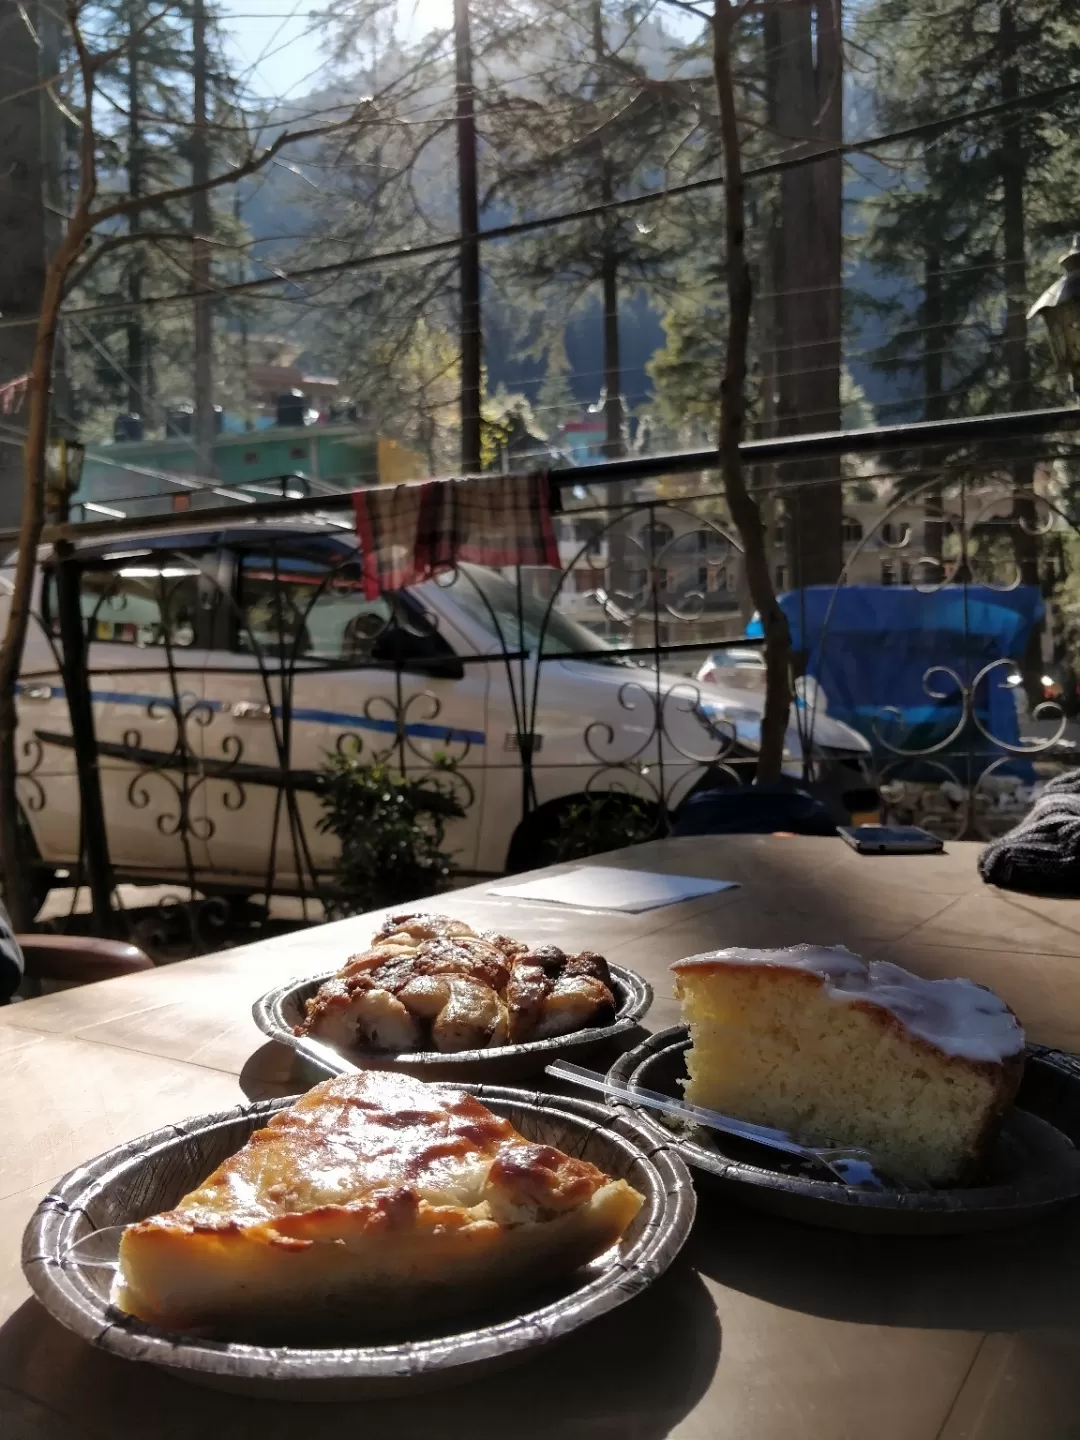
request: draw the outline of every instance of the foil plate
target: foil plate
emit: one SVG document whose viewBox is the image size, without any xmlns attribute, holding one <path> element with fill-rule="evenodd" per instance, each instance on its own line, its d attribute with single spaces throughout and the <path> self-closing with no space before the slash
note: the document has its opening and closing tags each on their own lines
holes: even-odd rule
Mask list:
<svg viewBox="0 0 1080 1440">
<path fill-rule="evenodd" d="M 1059 1052 L 1031 1048 L 1016 1105 L 1009 1111 L 979 1184 L 914 1192 L 861 1190 L 821 1177 L 821 1171 L 768 1148 L 695 1126 L 665 1126 L 660 1116 L 619 1100 L 661 1143 L 674 1144 L 694 1172 L 701 1196 L 712 1190 L 753 1208 L 825 1228 L 880 1234 L 946 1234 L 1001 1228 L 1037 1220 L 1080 1196 L 1080 1059 Z M 658 1032 L 620 1057 L 609 1070 L 609 1078 L 620 1084 L 639 1085 L 681 1099 L 686 1075 L 685 1056 L 691 1045 L 688 1028 L 681 1025 Z"/>
<path fill-rule="evenodd" d="M 305 1004 L 336 971 L 291 981 L 266 993 L 256 1001 L 251 1012 L 258 1028 L 270 1038 L 292 1048 L 303 1063 L 304 1072 L 321 1079 L 347 1073 L 356 1068 L 392 1069 L 425 1080 L 440 1080 L 512 1083 L 542 1074 L 545 1066 L 558 1059 L 580 1061 L 608 1044 L 630 1038 L 651 1005 L 654 991 L 642 976 L 624 967 L 609 965 L 617 1010 L 616 1020 L 609 1026 L 593 1027 L 539 1041 L 451 1053 L 432 1051 L 394 1053 L 357 1049 L 344 1052 L 318 1040 L 294 1035 L 294 1027 L 305 1019 Z"/>
<path fill-rule="evenodd" d="M 662 1143 L 631 1114 L 611 1112 L 588 1102 L 496 1087 L 469 1086 L 491 1110 L 506 1117 L 527 1138 L 593 1162 L 615 1178 L 624 1178 L 645 1196 L 645 1203 L 618 1246 L 548 1289 L 523 1295 L 508 1309 L 458 1316 L 407 1342 L 319 1348 L 238 1344 L 162 1332 L 114 1308 L 109 1301 L 112 1271 L 85 1267 L 67 1258 L 71 1246 L 94 1231 L 132 1222 L 173 1206 L 292 1099 L 264 1101 L 190 1119 L 123 1144 L 70 1172 L 40 1203 L 23 1236 L 22 1265 L 29 1284 L 49 1313 L 92 1345 L 123 1358 L 151 1362 L 186 1380 L 221 1389 L 281 1398 L 329 1401 L 398 1393 L 463 1382 L 531 1355 L 635 1297 L 668 1268 L 687 1238 L 695 1214 L 695 1194 L 688 1170 L 673 1149 Z"/>
</svg>

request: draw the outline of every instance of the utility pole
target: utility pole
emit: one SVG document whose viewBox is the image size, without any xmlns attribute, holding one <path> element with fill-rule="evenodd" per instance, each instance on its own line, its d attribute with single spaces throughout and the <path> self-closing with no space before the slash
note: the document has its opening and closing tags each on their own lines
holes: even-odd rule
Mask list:
<svg viewBox="0 0 1080 1440">
<path fill-rule="evenodd" d="M 132 305 L 126 322 L 128 411 L 148 421 L 148 361 L 142 307 L 142 254 L 132 245 L 127 258 L 127 293 Z M 142 118 L 140 113 L 139 30 L 139 14 L 137 0 L 128 0 L 127 95 L 128 116 L 127 135 L 127 166 L 129 198 L 140 199 L 144 188 L 144 160 Z M 131 210 L 128 223 L 130 233 L 139 233 L 142 222 L 141 210 Z"/>
<path fill-rule="evenodd" d="M 459 260 L 461 307 L 460 316 L 461 387 L 460 392 L 461 433 L 461 459 L 463 474 L 478 474 L 481 470 L 481 376 L 482 356 L 477 153 L 469 0 L 454 0 L 454 32 L 456 75 L 456 113 L 460 241 Z"/>
<path fill-rule="evenodd" d="M 606 221 L 601 256 L 601 275 L 603 314 L 603 364 L 605 395 L 605 459 L 620 459 L 625 453 L 622 405 L 619 311 L 619 257 Z M 596 69 L 595 97 L 600 102 L 606 89 L 604 69 L 606 51 L 603 26 L 602 0 L 593 0 L 592 11 L 593 46 Z M 615 199 L 614 166 L 602 140 L 598 148 L 600 201 L 608 205 Z"/>
<path fill-rule="evenodd" d="M 193 51 L 193 80 L 192 183 L 197 187 L 192 199 L 193 247 L 192 276 L 197 297 L 194 303 L 194 436 L 197 474 L 207 478 L 214 478 L 214 447 L 216 435 L 212 357 L 212 299 L 210 291 L 210 240 L 212 224 L 208 185 L 210 174 L 207 111 L 207 18 L 204 0 L 194 0 L 192 15 Z"/>
<path fill-rule="evenodd" d="M 771 237 L 774 320 L 777 433 L 784 435 L 838 429 L 841 422 L 842 165 L 838 157 L 786 171 L 779 179 L 779 213 Z M 769 126 L 785 144 L 823 150 L 843 139 L 843 79 L 839 8 L 835 0 L 814 0 L 802 6 L 774 0 L 765 11 L 766 82 Z M 784 467 L 782 478 L 793 486 L 787 509 L 792 585 L 835 584 L 842 571 L 842 499 L 838 460 L 825 460 Z"/>
<path fill-rule="evenodd" d="M 0 67 L 0 261 L 0 312 L 7 323 L 0 331 L 0 388 L 8 385 L 29 373 L 35 338 L 35 324 L 42 301 L 48 244 L 45 107 L 52 103 L 39 82 L 45 73 L 56 74 L 56 56 L 44 54 L 31 27 L 39 17 L 38 5 L 21 6 L 16 0 L 0 0 L 0 38 L 5 62 Z M 17 528 L 21 521 L 24 478 L 22 445 L 0 442 L 0 528 Z M 6 404 L 0 406 L 0 420 L 14 428 L 22 428 L 20 417 Z"/>
<path fill-rule="evenodd" d="M 240 362 L 242 381 L 242 414 L 245 430 L 253 429 L 251 414 L 250 383 L 249 326 L 245 300 L 240 298 L 237 309 L 239 324 L 240 352 Z M 238 233 L 242 216 L 242 202 L 240 186 L 235 186 L 233 213 Z M 242 253 L 237 259 L 236 278 L 237 283 L 242 283 L 246 277 L 246 266 Z"/>
</svg>

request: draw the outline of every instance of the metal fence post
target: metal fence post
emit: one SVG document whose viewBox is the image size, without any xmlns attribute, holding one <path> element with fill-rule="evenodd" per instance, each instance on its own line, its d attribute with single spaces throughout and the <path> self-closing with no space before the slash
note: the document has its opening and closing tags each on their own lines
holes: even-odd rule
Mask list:
<svg viewBox="0 0 1080 1440">
<path fill-rule="evenodd" d="M 80 602 L 80 566 L 70 542 L 60 542 L 55 547 L 56 567 L 57 612 L 62 650 L 63 680 L 71 719 L 81 812 L 82 858 L 90 891 L 95 928 L 101 936 L 110 936 L 114 933 L 115 918 L 112 906 L 113 880 L 100 779 L 90 685 L 87 670 L 87 643 Z"/>
</svg>

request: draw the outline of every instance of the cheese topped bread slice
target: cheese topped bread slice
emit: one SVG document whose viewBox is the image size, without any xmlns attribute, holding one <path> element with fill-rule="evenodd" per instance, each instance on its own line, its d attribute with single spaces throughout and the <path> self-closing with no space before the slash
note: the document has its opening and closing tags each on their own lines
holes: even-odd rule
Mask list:
<svg viewBox="0 0 1080 1440">
<path fill-rule="evenodd" d="M 173 1209 L 129 1226 L 122 1237 L 114 1304 L 156 1326 L 242 1339 L 312 1341 L 401 1327 L 419 1335 L 433 1319 L 484 1304 L 570 1272 L 605 1251 L 619 1239 L 644 1202 L 628 1184 L 550 1146 L 530 1142 L 472 1095 L 390 1072 L 364 1071 L 322 1083 L 275 1117 Z"/>
</svg>

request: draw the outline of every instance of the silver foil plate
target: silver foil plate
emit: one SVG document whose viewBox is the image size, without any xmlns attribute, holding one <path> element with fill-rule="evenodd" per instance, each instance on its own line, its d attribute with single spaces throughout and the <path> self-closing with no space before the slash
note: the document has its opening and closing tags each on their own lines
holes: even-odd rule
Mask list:
<svg viewBox="0 0 1080 1440">
<path fill-rule="evenodd" d="M 161 1332 L 110 1305 L 111 1271 L 74 1264 L 67 1256 L 72 1246 L 94 1231 L 127 1224 L 172 1207 L 293 1098 L 258 1102 L 171 1125 L 110 1150 L 67 1174 L 39 1205 L 24 1234 L 21 1264 L 32 1290 L 52 1316 L 94 1346 L 128 1359 L 148 1361 L 195 1383 L 246 1393 L 315 1400 L 347 1399 L 360 1394 L 391 1394 L 462 1382 L 524 1358 L 635 1297 L 668 1268 L 687 1238 L 695 1212 L 694 1188 L 681 1158 L 630 1114 L 609 1112 L 590 1102 L 486 1086 L 468 1086 L 493 1112 L 505 1116 L 528 1139 L 557 1147 L 629 1182 L 646 1200 L 618 1246 L 545 1291 L 521 1295 L 519 1313 L 485 1312 L 457 1317 L 408 1342 L 325 1348 L 239 1344 Z"/>
<path fill-rule="evenodd" d="M 392 1053 L 356 1048 L 344 1052 L 312 1037 L 298 1036 L 293 1031 L 306 1017 L 305 1004 L 337 970 L 288 982 L 264 994 L 252 1007 L 253 1020 L 262 1033 L 294 1050 L 308 1072 L 319 1079 L 347 1073 L 356 1068 L 390 1069 L 426 1080 L 474 1081 L 488 1083 L 511 1083 L 542 1074 L 545 1066 L 558 1058 L 581 1060 L 608 1044 L 630 1038 L 651 1006 L 654 991 L 642 976 L 624 967 L 609 965 L 617 1017 L 611 1025 L 583 1029 L 544 1040 L 451 1053 L 432 1051 Z"/>
<path fill-rule="evenodd" d="M 1008 1114 L 979 1184 L 915 1192 L 863 1190 L 825 1179 L 775 1152 L 694 1126 L 671 1129 L 658 1117 L 624 1102 L 637 1119 L 661 1143 L 674 1144 L 693 1170 L 702 1195 L 710 1190 L 754 1208 L 821 1227 L 877 1234 L 944 1234 L 1001 1228 L 1039 1219 L 1080 1196 L 1080 1061 L 1056 1051 L 1030 1051 L 1017 1103 Z M 686 1052 L 691 1044 L 688 1028 L 681 1025 L 661 1030 L 618 1058 L 609 1071 L 609 1080 L 622 1085 L 639 1085 L 682 1099 Z"/>
</svg>

